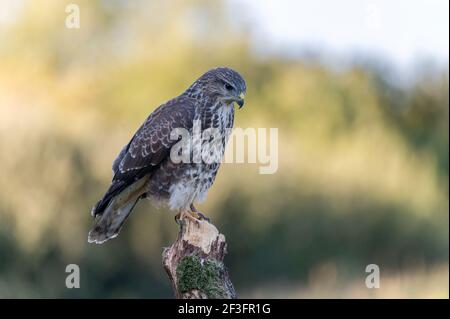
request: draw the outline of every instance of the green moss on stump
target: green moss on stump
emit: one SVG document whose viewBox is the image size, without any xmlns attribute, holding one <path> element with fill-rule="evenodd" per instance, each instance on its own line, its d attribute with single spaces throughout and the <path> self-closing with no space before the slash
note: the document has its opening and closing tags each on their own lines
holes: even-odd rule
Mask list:
<svg viewBox="0 0 450 319">
<path fill-rule="evenodd" d="M 223 270 L 223 264 L 215 260 L 206 259 L 202 259 L 195 255 L 191 255 L 183 258 L 178 265 L 176 272 L 177 274 L 177 281 L 178 289 L 183 293 L 185 293 L 195 289 L 199 290 L 206 294 L 207 297 L 211 299 L 224 298 L 226 293 L 221 285 L 221 274 Z"/>
</svg>

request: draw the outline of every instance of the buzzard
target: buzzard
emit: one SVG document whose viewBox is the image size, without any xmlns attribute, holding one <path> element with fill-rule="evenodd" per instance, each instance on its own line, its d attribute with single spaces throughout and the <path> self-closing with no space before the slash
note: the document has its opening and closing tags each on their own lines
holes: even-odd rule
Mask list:
<svg viewBox="0 0 450 319">
<path fill-rule="evenodd" d="M 127 144 L 122 149 L 112 165 L 113 177 L 111 184 L 101 200 L 93 207 L 91 212 L 95 219 L 94 225 L 88 236 L 88 242 L 99 244 L 117 236 L 126 219 L 140 199 L 149 198 L 168 205 L 171 209 L 178 211 L 177 218 L 189 218 L 195 220 L 205 218 L 194 206 L 194 201 L 201 201 L 205 199 L 208 190 L 212 185 L 220 165 L 220 161 L 201 160 L 197 161 L 174 161 L 171 150 L 180 142 L 180 138 L 174 138 L 172 132 L 177 129 L 183 129 L 193 134 L 195 124 L 199 122 L 201 130 L 214 129 L 215 138 L 222 147 L 214 148 L 221 159 L 234 121 L 234 102 L 241 108 L 243 106 L 246 87 L 243 77 L 237 72 L 229 68 L 222 67 L 210 70 L 197 79 L 185 92 L 162 105 L 152 112 Z M 188 150 L 190 156 L 199 150 L 191 146 Z M 207 141 L 201 139 L 200 147 Z"/>
</svg>

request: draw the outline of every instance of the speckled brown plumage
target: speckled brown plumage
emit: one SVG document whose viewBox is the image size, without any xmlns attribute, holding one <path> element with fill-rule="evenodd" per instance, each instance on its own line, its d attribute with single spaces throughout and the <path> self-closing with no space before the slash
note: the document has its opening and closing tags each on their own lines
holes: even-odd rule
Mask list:
<svg viewBox="0 0 450 319">
<path fill-rule="evenodd" d="M 218 133 L 221 147 L 214 148 L 217 157 L 221 158 L 234 120 L 234 113 L 233 102 L 237 102 L 242 107 L 246 86 L 243 78 L 234 70 L 227 68 L 217 68 L 207 72 L 191 85 L 184 93 L 162 105 L 153 111 L 137 131 L 130 141 L 121 151 L 113 163 L 113 178 L 109 188 L 103 197 L 92 209 L 92 215 L 97 218 L 93 229 L 89 235 L 89 242 L 101 243 L 116 236 L 125 220 L 132 210 L 139 199 L 146 197 L 165 203 L 172 209 L 187 209 L 195 200 L 203 200 L 213 183 L 218 170 L 220 166 L 220 162 L 207 163 L 203 161 L 192 163 L 174 163 L 170 157 L 171 148 L 179 141 L 170 139 L 170 133 L 176 128 L 182 128 L 192 133 L 194 123 L 200 124 L 202 131 L 209 128 L 214 128 Z M 191 155 L 198 151 L 194 146 Z"/>
</svg>

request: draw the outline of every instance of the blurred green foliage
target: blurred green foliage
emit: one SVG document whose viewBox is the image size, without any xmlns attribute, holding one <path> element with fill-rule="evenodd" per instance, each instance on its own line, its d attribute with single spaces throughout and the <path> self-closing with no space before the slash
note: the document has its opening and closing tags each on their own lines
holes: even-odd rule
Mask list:
<svg viewBox="0 0 450 319">
<path fill-rule="evenodd" d="M 448 70 L 418 72 L 408 85 L 400 85 L 374 64 L 355 63 L 339 72 L 320 62 L 280 55 L 261 56 L 252 49 L 251 25 L 243 15 L 237 24 L 223 1 L 78 1 L 81 11 L 81 29 L 65 29 L 65 1 L 27 1 L 17 10 L 11 10 L 12 22 L 0 25 L 0 193 L 0 297 L 172 297 L 171 288 L 161 265 L 162 248 L 173 241 L 178 230 L 169 211 L 142 201 L 118 238 L 100 246 L 87 245 L 86 237 L 91 223 L 90 208 L 106 189 L 111 177 L 110 166 L 117 153 L 148 114 L 160 104 L 183 91 L 197 77 L 210 68 L 225 65 L 237 69 L 247 81 L 248 91 L 245 108 L 237 113 L 235 127 L 279 127 L 279 171 L 272 175 L 259 175 L 255 164 L 227 164 L 223 166 L 205 204 L 200 207 L 227 237 L 229 254 L 226 261 L 239 296 L 354 296 L 368 296 L 364 284 L 366 264 L 375 263 L 394 278 L 373 296 L 427 296 L 448 297 L 448 121 L 449 97 Z M 81 266 L 81 290 L 65 288 L 65 267 L 72 262 Z"/>
</svg>

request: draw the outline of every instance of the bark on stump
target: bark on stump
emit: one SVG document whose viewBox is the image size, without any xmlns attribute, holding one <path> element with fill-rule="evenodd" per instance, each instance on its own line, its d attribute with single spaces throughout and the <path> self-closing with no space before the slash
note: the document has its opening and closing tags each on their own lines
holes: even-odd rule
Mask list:
<svg viewBox="0 0 450 319">
<path fill-rule="evenodd" d="M 229 299 L 236 298 L 236 294 L 223 261 L 226 254 L 226 246 L 225 236 L 219 232 L 215 226 L 209 222 L 204 220 L 199 220 L 198 223 L 185 218 L 180 221 L 180 230 L 176 241 L 169 247 L 164 249 L 162 256 L 163 258 L 163 265 L 170 279 L 176 298 L 181 299 Z"/>
</svg>

